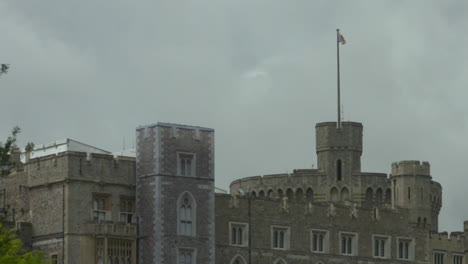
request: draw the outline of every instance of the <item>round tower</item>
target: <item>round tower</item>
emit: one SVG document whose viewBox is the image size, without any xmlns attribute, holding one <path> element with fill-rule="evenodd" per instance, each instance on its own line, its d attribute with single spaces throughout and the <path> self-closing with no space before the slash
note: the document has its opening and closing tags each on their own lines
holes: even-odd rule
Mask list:
<svg viewBox="0 0 468 264">
<path fill-rule="evenodd" d="M 410 215 L 410 222 L 415 223 L 421 226 L 425 226 L 430 227 L 430 230 L 437 231 L 438 225 L 438 214 L 440 210 L 441 194 L 441 187 L 439 183 L 432 181 L 432 178 L 430 174 L 430 164 L 427 162 L 414 161 L 410 160 L 408 161 L 393 162 L 392 167 L 392 172 L 391 179 L 393 191 L 393 206 L 403 208 L 409 209 Z"/>
<path fill-rule="evenodd" d="M 356 122 L 342 122 L 339 130 L 337 127 L 337 122 L 325 122 L 316 124 L 316 148 L 318 169 L 324 172 L 328 177 L 330 183 L 350 181 L 351 175 L 360 173 L 361 169 L 361 163 L 363 128 L 363 124 Z"/>
</svg>

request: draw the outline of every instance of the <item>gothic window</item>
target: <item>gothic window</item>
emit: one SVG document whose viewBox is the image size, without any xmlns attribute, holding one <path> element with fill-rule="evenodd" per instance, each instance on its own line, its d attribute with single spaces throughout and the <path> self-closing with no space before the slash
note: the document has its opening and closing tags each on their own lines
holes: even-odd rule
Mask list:
<svg viewBox="0 0 468 264">
<path fill-rule="evenodd" d="M 314 196 L 313 191 L 311 188 L 308 188 L 306 192 L 307 201 L 309 202 L 313 202 L 313 194 Z"/>
<path fill-rule="evenodd" d="M 248 224 L 245 223 L 229 222 L 230 234 L 230 244 L 234 246 L 248 246 Z"/>
<path fill-rule="evenodd" d="M 108 211 L 109 207 L 108 203 L 108 199 L 109 195 L 105 195 L 95 194 L 97 195 L 93 195 L 93 212 L 92 216 L 94 221 L 99 221 L 111 220 L 109 219 L 111 215 Z"/>
<path fill-rule="evenodd" d="M 446 254 L 442 252 L 434 252 L 434 262 L 432 263 L 437 264 L 445 264 L 446 262 L 445 263 Z"/>
<path fill-rule="evenodd" d="M 195 236 L 195 232 L 196 204 L 192 197 L 189 193 L 185 193 L 179 198 L 178 207 L 178 234 L 188 236 Z"/>
<path fill-rule="evenodd" d="M 289 227 L 272 226 L 272 248 L 277 249 L 288 249 L 289 247 Z"/>
<path fill-rule="evenodd" d="M 51 259 L 50 263 L 53 264 L 58 264 L 58 255 L 56 254 L 52 255 L 51 256 L 50 260 Z"/>
<path fill-rule="evenodd" d="M 256 198 L 256 192 L 254 191 L 251 192 L 251 197 L 254 198 Z"/>
<path fill-rule="evenodd" d="M 104 246 L 104 239 L 96 239 L 96 263 L 99 264 L 104 264 L 104 251 L 105 253 Z"/>
<path fill-rule="evenodd" d="M 340 249 L 341 254 L 346 255 L 357 255 L 357 234 L 355 233 L 342 233 L 340 232 Z"/>
<path fill-rule="evenodd" d="M 292 189 L 287 189 L 286 194 L 289 202 L 293 201 L 294 197 L 294 191 L 293 193 Z"/>
<path fill-rule="evenodd" d="M 274 263 L 275 264 L 287 264 L 284 260 L 280 258 L 281 259 L 277 259 Z"/>
<path fill-rule="evenodd" d="M 369 205 L 373 203 L 373 192 L 372 188 L 368 187 L 370 188 L 367 188 L 366 193 L 366 203 Z"/>
<path fill-rule="evenodd" d="M 377 258 L 389 258 L 390 256 L 390 237 L 388 236 L 377 235 L 373 235 L 373 256 Z"/>
<path fill-rule="evenodd" d="M 381 205 L 382 201 L 383 192 L 381 188 L 378 188 L 375 194 L 375 200 L 377 205 Z"/>
<path fill-rule="evenodd" d="M 178 264 L 195 264 L 195 257 L 194 250 L 188 249 L 179 249 L 178 260 Z"/>
<path fill-rule="evenodd" d="M 195 154 L 178 152 L 178 175 L 185 176 L 195 176 Z"/>
<path fill-rule="evenodd" d="M 277 193 L 278 198 L 282 198 L 283 196 L 283 192 L 280 188 L 279 190 L 278 188 Z"/>
<path fill-rule="evenodd" d="M 339 158 L 336 162 L 336 176 L 338 181 L 342 180 L 342 162 Z"/>
<path fill-rule="evenodd" d="M 299 187 L 296 191 L 296 195 L 295 193 L 296 199 L 298 201 L 303 201 L 304 195 L 303 190 L 300 188 Z"/>
<path fill-rule="evenodd" d="M 398 248 L 396 249 L 398 250 L 397 253 L 398 259 L 408 260 L 412 260 L 414 255 L 414 240 L 409 238 L 398 238 L 397 241 Z"/>
<path fill-rule="evenodd" d="M 330 197 L 331 201 L 337 202 L 339 197 L 338 196 L 338 192 L 337 188 L 333 187 L 330 192 Z"/>
<path fill-rule="evenodd" d="M 385 203 L 390 204 L 391 202 L 391 189 L 387 189 L 385 193 Z"/>
<path fill-rule="evenodd" d="M 265 196 L 265 193 L 262 189 L 259 193 L 259 197 L 262 198 L 266 197 Z"/>
<path fill-rule="evenodd" d="M 119 206 L 120 208 L 120 214 L 119 221 L 123 223 L 129 224 L 130 223 L 134 223 L 135 207 L 135 203 L 134 199 L 128 198 L 122 198 L 121 197 Z"/>
<path fill-rule="evenodd" d="M 454 254 L 453 257 L 453 264 L 463 264 L 463 255 L 458 255 Z"/>
<path fill-rule="evenodd" d="M 246 264 L 246 262 L 244 258 L 240 255 L 238 255 L 234 257 L 230 263 L 233 264 Z"/>
<path fill-rule="evenodd" d="M 273 190 L 270 189 L 268 192 L 268 198 L 273 198 Z"/>
<path fill-rule="evenodd" d="M 345 187 L 343 187 L 341 191 L 340 198 L 341 201 L 345 201 L 349 200 L 349 192 L 347 188 Z"/>
<path fill-rule="evenodd" d="M 99 264 L 132 264 L 132 251 L 133 243 L 131 240 L 119 239 L 107 239 L 107 248 L 105 248 L 105 244 L 104 239 L 96 239 L 96 263 Z M 104 262 L 104 259 L 107 259 L 107 262 Z"/>
<path fill-rule="evenodd" d="M 324 230 L 311 230 L 311 251 L 317 253 L 324 253 L 328 252 L 328 231 Z"/>
</svg>

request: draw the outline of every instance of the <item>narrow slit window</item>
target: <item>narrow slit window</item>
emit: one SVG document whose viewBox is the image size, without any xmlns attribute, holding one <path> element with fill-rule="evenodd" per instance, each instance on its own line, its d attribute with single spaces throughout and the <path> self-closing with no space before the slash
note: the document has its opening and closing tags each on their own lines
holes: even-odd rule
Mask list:
<svg viewBox="0 0 468 264">
<path fill-rule="evenodd" d="M 336 165 L 337 180 L 340 181 L 342 180 L 342 162 L 341 160 L 337 160 Z"/>
</svg>

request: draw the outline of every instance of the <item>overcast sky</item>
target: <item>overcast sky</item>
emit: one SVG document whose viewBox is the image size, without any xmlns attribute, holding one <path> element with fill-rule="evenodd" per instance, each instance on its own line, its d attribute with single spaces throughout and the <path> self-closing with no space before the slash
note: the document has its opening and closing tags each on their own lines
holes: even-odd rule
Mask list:
<svg viewBox="0 0 468 264">
<path fill-rule="evenodd" d="M 159 121 L 212 127 L 216 132 L 216 186 L 227 189 L 232 180 L 247 176 L 289 172 L 296 168 L 309 168 L 316 163 L 314 126 L 317 122 L 336 121 L 336 28 L 340 28 L 348 43 L 341 48 L 344 119 L 361 122 L 364 126 L 364 149 L 362 165 L 364 171 L 390 173 L 392 161 L 412 159 L 430 161 L 432 177 L 443 185 L 443 207 L 440 217 L 440 230 L 462 230 L 462 220 L 468 220 L 468 205 L 466 195 L 468 184 L 468 103 L 468 66 L 467 1 L 358 1 L 192 0 L 172 1 L 86 0 L 72 1 L 50 0 L 0 0 L 0 63 L 11 63 L 11 71 L 0 78 L 1 99 L 0 116 L 1 121 L 0 138 L 6 138 L 13 126 L 18 125 L 23 129 L 20 144 L 30 141 L 40 144 L 67 137 L 112 151 L 122 150 L 124 137 L 127 149 L 133 145 L 135 127 Z"/>
</svg>

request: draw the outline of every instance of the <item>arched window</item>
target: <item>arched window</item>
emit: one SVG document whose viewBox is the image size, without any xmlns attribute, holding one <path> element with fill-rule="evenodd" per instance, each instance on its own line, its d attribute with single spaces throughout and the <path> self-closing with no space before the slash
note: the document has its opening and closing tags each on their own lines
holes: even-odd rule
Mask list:
<svg viewBox="0 0 468 264">
<path fill-rule="evenodd" d="M 370 188 L 367 188 L 366 193 L 366 203 L 369 205 L 373 203 L 373 192 L 372 188 L 368 187 Z"/>
<path fill-rule="evenodd" d="M 266 197 L 265 196 L 265 193 L 262 189 L 259 193 L 259 197 L 262 198 Z"/>
<path fill-rule="evenodd" d="M 273 263 L 276 264 L 287 264 L 283 259 L 280 258 L 278 259 Z"/>
<path fill-rule="evenodd" d="M 268 192 L 268 198 L 273 198 L 273 190 L 270 189 Z"/>
<path fill-rule="evenodd" d="M 254 198 L 256 198 L 256 192 L 254 191 L 251 192 L 251 197 Z"/>
<path fill-rule="evenodd" d="M 232 260 L 230 263 L 231 264 L 245 264 L 247 263 L 245 259 L 240 255 L 236 255 Z"/>
<path fill-rule="evenodd" d="M 190 193 L 186 192 L 180 196 L 178 200 L 178 234 L 188 236 L 195 236 L 196 216 L 196 205 L 195 201 L 193 197 Z"/>
<path fill-rule="evenodd" d="M 330 200 L 336 202 L 337 202 L 339 197 L 338 196 L 338 192 L 337 188 L 333 187 L 330 192 Z"/>
<path fill-rule="evenodd" d="M 312 188 L 308 188 L 306 192 L 307 203 L 308 202 L 313 202 L 313 196 L 314 196 Z"/>
<path fill-rule="evenodd" d="M 385 203 L 390 204 L 391 202 L 391 190 L 389 187 L 386 191 L 385 196 Z"/>
<path fill-rule="evenodd" d="M 341 201 L 345 201 L 349 200 L 349 192 L 347 188 L 345 187 L 343 187 L 341 191 L 340 198 Z"/>
<path fill-rule="evenodd" d="M 177 264 L 192 264 L 192 254 L 194 253 L 187 251 L 180 251 L 179 254 L 179 263 Z"/>
<path fill-rule="evenodd" d="M 296 200 L 299 201 L 303 201 L 304 195 L 303 190 L 300 188 L 299 187 L 296 191 Z"/>
<path fill-rule="evenodd" d="M 283 196 L 283 192 L 280 188 L 279 190 L 278 188 L 277 193 L 278 198 L 282 198 Z"/>
<path fill-rule="evenodd" d="M 290 202 L 293 201 L 294 197 L 294 193 L 292 189 L 287 189 L 286 194 L 288 198 L 289 203 Z"/>
<path fill-rule="evenodd" d="M 342 180 L 342 162 L 339 158 L 336 162 L 336 176 L 338 181 Z"/>
<path fill-rule="evenodd" d="M 377 205 L 381 205 L 382 201 L 383 192 L 381 188 L 378 188 L 375 195 L 375 200 L 377 204 Z"/>
</svg>

